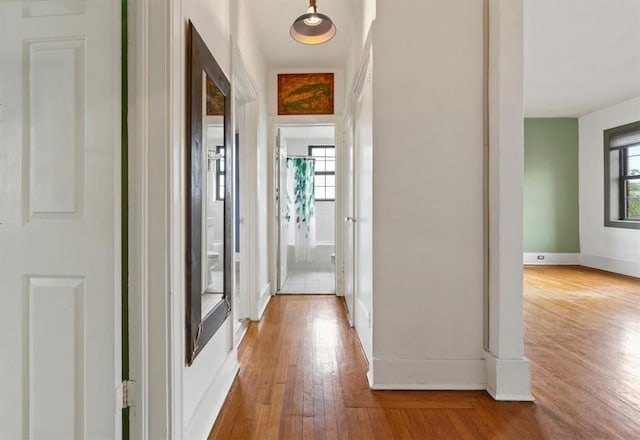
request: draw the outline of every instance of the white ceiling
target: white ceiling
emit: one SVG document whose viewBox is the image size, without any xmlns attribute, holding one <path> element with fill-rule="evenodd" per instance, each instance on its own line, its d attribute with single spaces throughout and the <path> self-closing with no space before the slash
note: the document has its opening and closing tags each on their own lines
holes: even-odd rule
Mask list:
<svg viewBox="0 0 640 440">
<path fill-rule="evenodd" d="M 615 103 L 640 95 L 640 0 L 524 0 L 524 110 L 527 117 L 576 117 Z M 262 41 L 262 49 L 269 67 L 280 69 L 328 68 L 345 67 L 352 38 L 360 38 L 359 20 L 361 20 L 363 0 L 318 0 L 319 11 L 331 17 L 337 27 L 337 34 L 330 42 L 317 46 L 306 46 L 292 40 L 289 35 L 289 28 L 295 18 L 305 12 L 309 0 L 251 0 L 258 38 Z"/>
<path fill-rule="evenodd" d="M 296 18 L 305 13 L 309 5 L 308 0 L 266 0 L 260 1 L 252 0 L 251 7 L 258 37 L 263 42 L 262 49 L 268 66 L 272 68 L 337 68 L 344 67 L 350 50 L 351 38 L 358 38 L 359 34 L 354 35 L 354 16 L 361 20 L 361 12 L 357 15 L 362 0 L 317 0 L 318 12 L 329 16 L 336 25 L 337 32 L 334 38 L 325 44 L 314 46 L 304 45 L 293 40 L 289 34 L 289 29 Z"/>
<path fill-rule="evenodd" d="M 531 117 L 576 117 L 624 100 L 640 95 L 640 0 L 524 0 L 524 99 L 525 115 Z"/>
</svg>

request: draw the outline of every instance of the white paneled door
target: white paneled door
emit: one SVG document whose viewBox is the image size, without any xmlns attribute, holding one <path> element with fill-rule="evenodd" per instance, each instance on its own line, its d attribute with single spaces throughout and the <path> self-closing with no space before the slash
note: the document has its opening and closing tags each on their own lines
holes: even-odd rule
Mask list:
<svg viewBox="0 0 640 440">
<path fill-rule="evenodd" d="M 355 199 L 355 169 L 354 152 L 355 148 L 354 141 L 354 129 L 352 111 L 349 111 L 345 120 L 343 136 L 343 140 L 345 159 L 344 205 L 344 211 L 345 217 L 343 226 L 344 232 L 343 252 L 344 256 L 344 291 L 345 301 L 347 305 L 348 318 L 352 328 L 355 324 L 355 242 L 355 211 L 354 207 Z"/>
<path fill-rule="evenodd" d="M 372 51 L 370 48 L 365 65 L 365 74 L 358 83 L 356 95 L 355 110 L 354 191 L 354 209 L 356 221 L 354 228 L 355 242 L 354 246 L 355 300 L 355 326 L 368 359 L 372 360 L 373 346 L 372 337 L 373 315 L 373 108 Z"/>
<path fill-rule="evenodd" d="M 291 214 L 287 212 L 287 164 L 286 166 L 287 151 L 286 144 L 281 134 L 281 131 L 278 127 L 276 135 L 276 145 L 278 157 L 278 188 L 277 192 L 279 216 L 279 281 L 278 290 L 281 290 L 285 284 L 288 273 L 288 239 L 290 218 Z"/>
<path fill-rule="evenodd" d="M 120 380 L 121 363 L 120 300 L 120 40 L 120 2 L 109 0 L 73 1 L 0 1 L 0 439 L 109 439 L 121 436 L 115 390 Z"/>
</svg>

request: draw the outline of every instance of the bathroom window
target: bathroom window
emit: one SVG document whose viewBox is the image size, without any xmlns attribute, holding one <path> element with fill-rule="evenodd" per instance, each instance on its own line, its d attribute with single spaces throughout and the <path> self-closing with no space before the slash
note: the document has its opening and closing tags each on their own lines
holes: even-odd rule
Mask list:
<svg viewBox="0 0 640 440">
<path fill-rule="evenodd" d="M 614 227 L 640 229 L 640 121 L 604 131 L 605 165 L 605 226 Z"/>
<path fill-rule="evenodd" d="M 310 156 L 315 159 L 315 174 L 314 178 L 315 196 L 316 201 L 335 201 L 335 146 L 321 145 L 310 145 L 308 148 Z"/>
<path fill-rule="evenodd" d="M 216 200 L 223 201 L 225 196 L 225 148 L 222 146 L 216 146 L 216 154 L 220 156 L 220 158 L 216 160 Z"/>
</svg>

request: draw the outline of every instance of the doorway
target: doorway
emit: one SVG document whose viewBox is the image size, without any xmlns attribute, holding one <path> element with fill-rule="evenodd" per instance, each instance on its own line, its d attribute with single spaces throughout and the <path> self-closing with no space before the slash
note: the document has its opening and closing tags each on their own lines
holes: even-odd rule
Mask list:
<svg viewBox="0 0 640 440">
<path fill-rule="evenodd" d="M 285 126 L 276 129 L 276 145 L 278 162 L 276 184 L 276 198 L 278 205 L 278 293 L 299 294 L 336 294 L 336 158 L 335 126 L 331 124 L 325 125 L 307 125 Z"/>
</svg>

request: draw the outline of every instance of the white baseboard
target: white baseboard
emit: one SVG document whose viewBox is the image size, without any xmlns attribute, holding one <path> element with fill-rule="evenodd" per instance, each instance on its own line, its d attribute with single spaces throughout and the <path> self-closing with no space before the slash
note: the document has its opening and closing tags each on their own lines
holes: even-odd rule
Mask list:
<svg viewBox="0 0 640 440">
<path fill-rule="evenodd" d="M 527 358 L 515 359 L 504 359 L 496 358 L 491 352 L 485 352 L 486 378 L 486 390 L 495 400 L 512 401 L 535 401 L 530 389 L 531 377 L 530 366 L 530 362 Z"/>
<path fill-rule="evenodd" d="M 207 438 L 216 419 L 222 407 L 233 382 L 239 369 L 239 363 L 237 357 L 237 351 L 234 349 L 229 353 L 218 374 L 205 393 L 185 431 L 184 440 L 203 440 Z"/>
<path fill-rule="evenodd" d="M 259 305 L 258 310 L 258 315 L 256 320 L 260 320 L 271 298 L 271 284 L 269 281 L 264 288 L 260 296 L 258 304 Z"/>
<path fill-rule="evenodd" d="M 640 263 L 592 255 L 585 254 L 581 254 L 580 259 L 580 264 L 584 266 L 598 269 L 621 274 L 640 278 Z"/>
<path fill-rule="evenodd" d="M 370 312 L 364 304 L 358 297 L 355 300 L 355 314 L 354 312 L 355 329 L 368 362 L 371 366 L 372 358 L 372 331 L 369 325 L 370 319 Z"/>
<path fill-rule="evenodd" d="M 580 253 L 547 253 L 541 252 L 535 253 L 525 252 L 523 255 L 523 264 L 528 265 L 580 265 Z"/>
<path fill-rule="evenodd" d="M 485 363 L 484 359 L 470 360 L 459 359 L 448 360 L 381 359 L 373 357 L 373 380 L 370 385 L 372 389 L 381 390 L 482 390 L 486 389 L 485 376 Z"/>
</svg>

